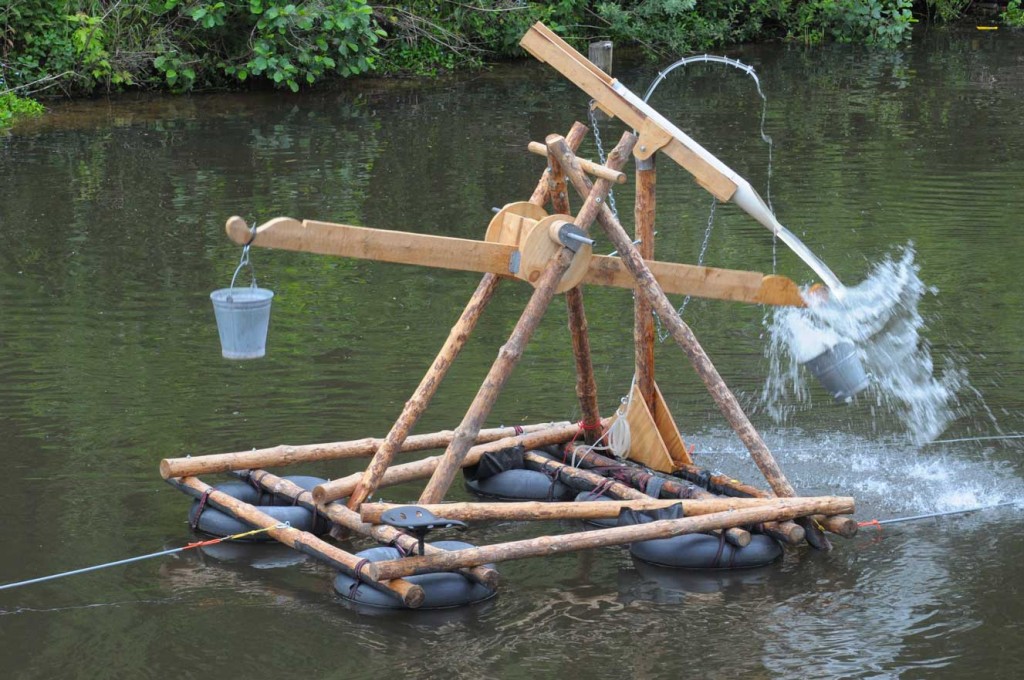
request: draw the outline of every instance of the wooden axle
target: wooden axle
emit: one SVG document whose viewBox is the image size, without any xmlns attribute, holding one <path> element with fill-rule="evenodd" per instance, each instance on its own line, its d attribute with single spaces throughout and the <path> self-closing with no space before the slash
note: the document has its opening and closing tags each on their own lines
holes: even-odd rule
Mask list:
<svg viewBox="0 0 1024 680">
<path fill-rule="evenodd" d="M 605 166 L 586 159 L 578 159 L 583 170 L 592 176 L 601 179 L 605 179 L 616 184 L 624 184 L 627 179 L 626 174 L 620 171 L 613 170 Z M 527 147 L 530 152 L 540 156 L 547 156 L 548 153 L 545 145 L 539 142 L 530 142 Z"/>
<path fill-rule="evenodd" d="M 663 509 L 677 504 L 681 505 L 685 516 L 694 516 L 754 507 L 768 507 L 781 505 L 779 499 L 745 498 L 719 498 L 708 500 L 689 500 L 649 498 L 613 501 L 553 502 L 468 502 L 418 505 L 441 518 L 470 522 L 477 521 L 544 521 L 568 519 L 580 520 L 617 518 L 623 508 L 640 511 Z M 376 525 L 385 511 L 402 505 L 389 503 L 364 503 L 360 509 L 360 517 L 365 522 Z M 829 514 L 849 513 L 853 511 L 854 499 L 850 497 L 818 497 L 801 499 L 830 503 Z"/>
<path fill-rule="evenodd" d="M 373 565 L 380 578 L 394 578 L 532 557 L 555 555 L 569 552 L 723 529 L 731 527 L 797 518 L 829 511 L 830 505 L 801 498 L 779 499 L 779 505 L 741 509 L 670 520 L 660 520 L 649 523 L 529 539 L 449 552 L 434 556 L 413 556 L 398 560 L 377 562 Z"/>
<path fill-rule="evenodd" d="M 258 468 L 287 466 L 298 463 L 366 457 L 372 456 L 385 440 L 377 438 L 364 438 L 359 440 L 305 445 L 280 445 L 268 448 L 236 452 L 162 459 L 160 466 L 160 473 L 163 479 Z M 526 433 L 540 432 L 559 426 L 571 426 L 568 422 L 533 424 L 525 426 L 493 428 L 481 430 L 476 439 L 476 444 L 483 444 Z M 403 452 L 410 452 L 444 448 L 451 442 L 454 432 L 448 430 L 408 437 L 399 449 Z"/>
</svg>

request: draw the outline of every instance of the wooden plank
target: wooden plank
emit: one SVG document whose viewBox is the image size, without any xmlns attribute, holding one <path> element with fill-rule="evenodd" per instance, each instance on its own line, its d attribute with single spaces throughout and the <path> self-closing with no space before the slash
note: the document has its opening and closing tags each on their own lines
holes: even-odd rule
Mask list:
<svg viewBox="0 0 1024 680">
<path fill-rule="evenodd" d="M 511 245 L 307 220 L 301 222 L 291 218 L 281 217 L 272 219 L 257 229 L 256 246 L 436 267 L 509 276 L 508 265 L 515 248 Z M 648 267 L 666 293 L 751 303 L 804 307 L 805 303 L 796 284 L 786 277 L 752 272 L 655 261 L 648 261 Z M 592 255 L 583 283 L 633 289 L 636 282 L 619 257 Z M 251 234 L 243 219 L 236 216 L 227 220 L 227 233 L 238 245 L 248 242 Z"/>
<path fill-rule="evenodd" d="M 506 245 L 465 239 L 378 229 L 310 220 L 299 221 L 291 218 L 281 217 L 269 221 L 257 229 L 254 245 L 287 250 L 374 260 L 387 262 L 438 267 L 456 270 L 509 275 L 509 263 L 514 248 Z M 251 235 L 243 219 L 232 217 L 227 224 L 227 234 L 235 243 L 245 244 Z"/>
<path fill-rule="evenodd" d="M 673 461 L 659 431 L 658 426 L 641 393 L 638 386 L 633 385 L 626 417 L 630 430 L 630 447 L 626 455 L 630 459 L 654 470 L 670 474 L 675 468 Z"/>
<path fill-rule="evenodd" d="M 597 101 L 604 111 L 619 118 L 634 129 L 641 130 L 648 126 L 649 113 L 653 111 L 638 98 L 631 102 L 614 87 L 619 84 L 539 22 L 528 30 L 520 42 L 521 46 L 540 61 L 547 63 Z M 711 156 L 701 146 L 681 132 L 658 122 L 659 128 L 673 138 L 662 148 L 666 154 L 694 176 L 698 183 L 721 200 L 728 201 L 736 190 L 736 183 L 733 178 L 734 173 L 720 162 L 714 163 L 708 161 L 704 156 Z M 664 141 L 663 136 L 655 141 Z"/>
<path fill-rule="evenodd" d="M 654 400 L 655 406 L 652 412 L 654 420 L 669 457 L 672 461 L 672 472 L 681 464 L 689 465 L 693 463 L 691 456 L 664 399 L 659 387 L 655 381 L 654 386 Z"/>
</svg>

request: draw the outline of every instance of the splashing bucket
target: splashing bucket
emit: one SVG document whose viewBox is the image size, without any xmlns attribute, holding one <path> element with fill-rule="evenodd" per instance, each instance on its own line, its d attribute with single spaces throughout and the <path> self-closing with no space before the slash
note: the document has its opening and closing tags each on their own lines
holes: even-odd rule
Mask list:
<svg viewBox="0 0 1024 680">
<path fill-rule="evenodd" d="M 224 358 L 238 360 L 259 358 L 265 355 L 272 299 L 275 294 L 270 290 L 257 287 L 254 269 L 249 259 L 250 240 L 243 248 L 242 257 L 231 281 L 230 287 L 213 291 L 210 295 L 213 305 Z M 248 265 L 252 276 L 251 285 L 247 287 L 235 287 L 235 281 L 241 269 Z"/>
<path fill-rule="evenodd" d="M 838 401 L 848 401 L 868 386 L 869 379 L 856 353 L 854 345 L 847 341 L 842 341 L 806 362 L 805 365 L 827 391 Z"/>
</svg>

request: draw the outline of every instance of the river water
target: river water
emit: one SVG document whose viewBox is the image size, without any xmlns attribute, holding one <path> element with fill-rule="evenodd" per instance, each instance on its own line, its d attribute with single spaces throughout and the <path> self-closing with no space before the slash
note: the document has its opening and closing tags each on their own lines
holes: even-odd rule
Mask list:
<svg viewBox="0 0 1024 680">
<path fill-rule="evenodd" d="M 262 250 L 252 252 L 260 284 L 276 291 L 267 358 L 234 363 L 221 359 L 208 292 L 227 285 L 240 252 L 222 233 L 228 215 L 262 221 L 281 215 L 481 239 L 493 206 L 528 197 L 544 164 L 524 147 L 585 117 L 586 97 L 540 63 L 525 61 L 464 78 L 405 82 L 357 81 L 331 92 L 116 99 L 62 104 L 0 139 L 0 425 L 6 488 L 0 578 L 5 583 L 180 546 L 191 539 L 185 520 L 190 501 L 159 480 L 160 458 L 384 435 L 427 367 L 479 278 L 471 274 Z M 6 677 L 551 677 L 1015 677 L 1023 660 L 1020 511 L 1012 507 L 864 530 L 829 554 L 794 548 L 770 568 L 721 574 L 664 573 L 633 561 L 621 548 L 503 564 L 500 596 L 482 606 L 453 612 L 364 616 L 334 597 L 328 568 L 277 549 L 196 551 L 0 593 L 0 661 Z M 957 376 L 941 431 L 916 434 L 914 410 L 897 406 L 877 387 L 851 404 L 837 404 L 809 381 L 798 392 L 768 390 L 771 313 L 758 307 L 693 299 L 684 315 L 801 493 L 855 495 L 861 521 L 1023 500 L 1024 297 L 1019 278 L 1024 207 L 1024 41 L 1019 33 L 923 32 L 902 52 L 760 46 L 729 52 L 757 69 L 768 98 L 765 132 L 773 139 L 771 172 L 759 131 L 760 101 L 747 77 L 719 66 L 691 66 L 662 83 L 651 103 L 770 197 L 779 217 L 850 286 L 910 252 L 921 284 L 919 343 L 934 363 L 934 376 Z M 564 307 L 554 305 L 488 421 L 506 425 L 578 417 Z M 757 484 L 757 472 L 672 341 L 658 346 L 659 384 L 699 462 Z M 456 425 L 529 295 L 528 286 L 507 283 L 416 429 L 427 432 Z M 611 411 L 630 387 L 631 298 L 624 290 L 586 290 L 602 408 Z M 659 165 L 658 258 L 694 263 L 704 240 L 711 199 L 665 159 Z M 706 264 L 777 272 L 809 285 L 814 275 L 731 205 L 716 208 Z M 507 523 L 474 528 L 466 537 L 479 545 L 575 527 Z M 656 74 L 655 65 L 623 63 L 615 75 L 641 93 Z M 300 472 L 338 478 L 362 464 L 323 462 Z M 632 215 L 632 196 L 627 186 L 615 194 L 619 213 Z M 386 489 L 390 500 L 414 500 L 418 488 Z M 611 122 L 600 129 L 609 148 L 622 130 Z M 598 155 L 590 140 L 580 154 Z"/>
</svg>

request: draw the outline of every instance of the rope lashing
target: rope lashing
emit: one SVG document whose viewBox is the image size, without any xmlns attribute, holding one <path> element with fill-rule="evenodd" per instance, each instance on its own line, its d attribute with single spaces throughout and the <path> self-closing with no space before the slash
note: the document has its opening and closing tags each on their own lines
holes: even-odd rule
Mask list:
<svg viewBox="0 0 1024 680">
<path fill-rule="evenodd" d="M 197 548 L 214 545 L 222 542 L 240 539 L 277 529 L 289 528 L 290 524 L 286 522 L 274 526 L 250 530 L 224 537 L 189 543 L 182 547 L 166 550 L 78 569 L 8 584 L 0 585 L 0 590 L 4 590 L 58 579 L 64 577 L 86 573 L 112 567 L 141 561 L 157 557 L 166 556 Z"/>
</svg>

